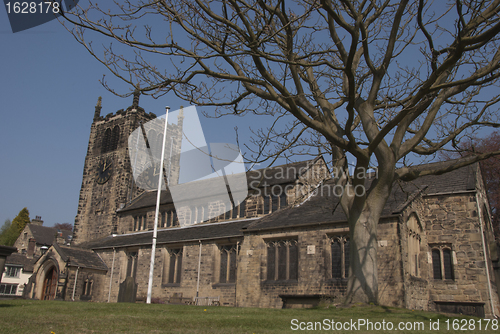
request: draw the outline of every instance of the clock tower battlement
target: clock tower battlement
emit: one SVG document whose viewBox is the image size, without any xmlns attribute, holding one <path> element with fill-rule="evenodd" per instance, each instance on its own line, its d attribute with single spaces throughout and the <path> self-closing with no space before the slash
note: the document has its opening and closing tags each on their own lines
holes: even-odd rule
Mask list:
<svg viewBox="0 0 500 334">
<path fill-rule="evenodd" d="M 128 151 L 128 137 L 136 128 L 147 122 L 156 118 L 155 114 L 146 112 L 139 105 L 140 92 L 136 91 L 133 96 L 133 103 L 127 109 L 101 116 L 102 100 L 99 96 L 95 109 L 93 121 L 91 128 L 87 152 L 85 160 L 77 214 L 75 219 L 73 240 L 76 244 L 107 236 L 114 233 L 120 233 L 116 211 L 143 192 L 134 183 L 131 164 Z M 182 134 L 182 111 L 176 124 L 168 125 L 170 133 L 175 133 L 175 140 L 167 141 L 167 146 L 172 144 L 172 151 L 180 153 Z M 173 184 L 178 182 L 179 168 L 173 168 L 170 179 Z"/>
</svg>

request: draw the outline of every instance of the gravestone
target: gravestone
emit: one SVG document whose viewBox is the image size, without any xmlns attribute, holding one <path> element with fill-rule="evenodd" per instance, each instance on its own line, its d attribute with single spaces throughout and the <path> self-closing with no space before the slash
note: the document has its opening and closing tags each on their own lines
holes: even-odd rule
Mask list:
<svg viewBox="0 0 500 334">
<path fill-rule="evenodd" d="M 137 286 L 138 286 L 134 278 L 129 276 L 121 283 L 120 284 L 118 298 L 118 302 L 124 302 L 135 303 L 136 301 Z"/>
</svg>

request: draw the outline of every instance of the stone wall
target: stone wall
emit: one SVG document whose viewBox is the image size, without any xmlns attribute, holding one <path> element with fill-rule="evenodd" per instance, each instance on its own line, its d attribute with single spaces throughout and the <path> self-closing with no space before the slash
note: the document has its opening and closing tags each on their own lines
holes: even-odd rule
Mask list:
<svg viewBox="0 0 500 334">
<path fill-rule="evenodd" d="M 486 267 L 483 248 L 483 239 L 481 233 L 481 224 L 476 202 L 477 198 L 475 192 L 455 195 L 439 195 L 426 197 L 422 207 L 423 219 L 427 227 L 427 237 L 428 245 L 427 249 L 429 269 L 429 310 L 435 310 L 437 305 L 433 302 L 453 302 L 458 303 L 477 302 L 484 303 L 485 314 L 491 314 L 490 297 L 488 289 Z M 453 257 L 453 279 L 434 279 L 430 265 L 432 264 L 431 253 L 432 247 L 446 246 L 451 248 Z M 493 291 L 494 305 L 498 306 L 498 298 L 495 291 Z M 496 284 L 494 276 L 490 270 L 490 277 L 493 288 Z M 489 230 L 485 225 L 482 229 Z M 488 260 L 488 266 L 492 262 Z"/>
<path fill-rule="evenodd" d="M 296 295 L 311 295 L 318 294 L 330 297 L 334 303 L 341 303 L 347 286 L 347 279 L 332 279 L 331 272 L 331 236 L 348 234 L 347 224 L 343 224 L 333 224 L 319 228 L 299 228 L 285 233 L 278 231 L 258 235 L 254 234 L 246 234 L 240 253 L 238 272 L 238 277 L 244 278 L 238 281 L 237 300 L 238 306 L 253 307 L 267 307 L 282 308 L 282 301 L 279 295 L 287 294 Z M 393 220 L 379 225 L 379 233 L 383 246 L 379 248 L 379 292 L 382 305 L 402 306 L 403 284 L 401 275 L 400 260 L 398 256 L 399 240 L 396 231 L 398 223 Z M 298 259 L 299 267 L 298 278 L 296 282 L 278 281 L 266 281 L 267 257 L 266 240 L 281 239 L 284 238 L 297 238 L 299 255 Z"/>
<path fill-rule="evenodd" d="M 173 296 L 179 296 L 193 300 L 196 296 L 198 277 L 198 266 L 200 247 L 199 242 L 180 244 L 158 245 L 156 253 L 153 282 L 152 297 L 168 302 Z M 219 283 L 219 269 L 218 265 L 219 249 L 219 243 L 214 241 L 201 244 L 200 280 L 198 293 L 198 297 L 219 297 L 221 305 L 230 306 L 235 306 L 235 293 L 236 283 Z M 141 248 L 135 249 L 119 250 L 116 253 L 111 290 L 110 302 L 116 302 L 118 298 L 119 284 L 125 280 L 127 272 L 127 251 L 138 251 L 138 259 L 136 281 L 138 285 L 137 296 L 137 301 L 145 301 L 147 296 L 151 253 L 151 248 Z M 168 283 L 169 254 L 167 249 L 176 249 L 182 248 L 183 255 L 182 259 L 181 278 L 180 283 Z M 112 267 L 113 252 L 109 250 L 97 251 L 108 267 Z M 100 294 L 107 297 L 109 292 L 109 282 L 111 275 L 111 268 L 103 279 L 102 290 Z M 238 240 L 225 238 L 224 243 L 230 242 L 236 244 Z"/>
</svg>

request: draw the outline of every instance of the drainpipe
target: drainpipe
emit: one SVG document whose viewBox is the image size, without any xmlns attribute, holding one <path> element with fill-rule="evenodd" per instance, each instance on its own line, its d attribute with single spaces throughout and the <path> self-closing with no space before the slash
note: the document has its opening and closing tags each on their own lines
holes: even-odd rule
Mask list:
<svg viewBox="0 0 500 334">
<path fill-rule="evenodd" d="M 114 268 L 115 258 L 116 250 L 117 249 L 113 248 L 113 256 L 111 272 L 110 277 L 109 290 L 107 303 L 108 302 L 109 304 L 110 300 L 112 284 L 112 280 Z"/>
<path fill-rule="evenodd" d="M 486 244 L 483 227 L 483 222 L 481 213 L 479 205 L 479 197 L 477 193 L 476 194 L 476 204 L 478 216 L 479 218 L 480 226 L 483 248 L 483 255 L 485 263 L 486 273 L 487 277 L 488 289 L 490 302 L 491 312 L 494 317 L 498 317 L 495 313 L 494 304 L 493 306 L 492 290 L 491 286 L 490 275 L 486 250 Z"/>
<path fill-rule="evenodd" d="M 202 247 L 201 240 L 199 240 L 199 254 L 198 271 L 197 284 L 197 288 L 196 297 L 200 296 L 199 295 L 199 289 L 200 277 L 201 261 L 201 257 Z"/>
<path fill-rule="evenodd" d="M 79 269 L 79 268 L 78 266 L 76 271 L 74 285 L 72 295 L 72 301 L 76 300 L 75 299 L 74 296 L 75 298 L 75 293 L 77 282 L 78 275 Z"/>
<path fill-rule="evenodd" d="M 238 271 L 239 253 L 239 246 L 240 242 L 238 241 L 237 240 L 236 247 L 236 272 L 235 289 L 235 301 L 234 303 L 235 307 L 238 307 L 237 302 L 237 293 L 238 275 Z"/>
</svg>

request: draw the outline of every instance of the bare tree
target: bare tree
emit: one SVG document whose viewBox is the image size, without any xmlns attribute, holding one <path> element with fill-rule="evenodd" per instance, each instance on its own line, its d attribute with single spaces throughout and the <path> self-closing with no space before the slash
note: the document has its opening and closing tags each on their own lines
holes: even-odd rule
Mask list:
<svg viewBox="0 0 500 334">
<path fill-rule="evenodd" d="M 440 1 L 338 0 L 274 1 L 252 0 L 191 0 L 151 1 L 115 2 L 116 8 L 104 9 L 95 5 L 66 14 L 64 23 L 84 46 L 115 75 L 147 94 L 158 96 L 171 92 L 193 104 L 216 107 L 216 115 L 249 113 L 275 115 L 276 122 L 259 132 L 263 137 L 256 139 L 254 161 L 262 161 L 313 145 L 322 153 L 329 151 L 338 182 L 348 189 L 366 185 L 366 170 L 372 165 L 378 167 L 378 177 L 362 195 L 354 197 L 353 192 L 345 192 L 340 203 L 349 220 L 351 252 L 347 302 L 378 302 L 377 255 L 377 223 L 395 180 L 411 180 L 424 175 L 443 173 L 500 153 L 473 154 L 445 169 L 419 168 L 403 163 L 412 155 L 430 156 L 482 127 L 497 127 L 499 64 L 500 1 Z M 135 51 L 105 46 L 102 56 L 90 41 L 93 31 Z M 355 168 L 352 177 L 343 172 L 349 161 Z"/>
</svg>

